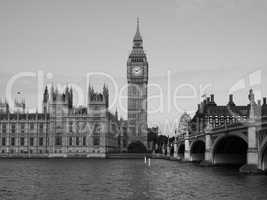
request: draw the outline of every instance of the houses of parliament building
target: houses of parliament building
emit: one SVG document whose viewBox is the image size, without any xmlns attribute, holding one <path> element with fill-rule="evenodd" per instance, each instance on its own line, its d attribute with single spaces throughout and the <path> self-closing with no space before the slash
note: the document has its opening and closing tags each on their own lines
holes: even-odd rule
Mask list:
<svg viewBox="0 0 267 200">
<path fill-rule="evenodd" d="M 108 111 L 109 101 L 109 90 L 104 86 L 102 92 L 98 93 L 89 85 L 88 94 L 88 105 L 85 107 L 73 107 L 73 92 L 71 88 L 66 87 L 65 91 L 60 92 L 52 86 L 50 90 L 46 87 L 43 96 L 43 113 L 29 113 L 25 112 L 25 102 L 15 102 L 15 111 L 10 113 L 8 102 L 0 102 L 0 133 L 1 137 L 0 146 L 0 155 L 3 157 L 90 157 L 106 157 L 106 153 L 119 152 L 127 147 L 127 121 L 118 118 L 117 112 L 114 114 Z"/>
<path fill-rule="evenodd" d="M 5 101 L 0 102 L 0 157 L 106 157 L 108 153 L 114 153 L 127 151 L 129 144 L 136 142 L 140 142 L 147 148 L 147 97 L 148 65 L 146 56 L 143 50 L 142 39 L 139 30 L 139 22 L 137 22 L 137 29 L 133 41 L 133 47 L 127 62 L 128 96 L 128 120 L 119 119 L 117 112 L 114 114 L 109 111 L 109 90 L 105 85 L 101 92 L 96 92 L 89 84 L 88 91 L 88 99 L 87 106 L 77 107 L 73 106 L 73 93 L 72 88 L 66 87 L 64 91 L 60 91 L 52 86 L 51 88 L 46 87 L 43 94 L 43 111 L 40 113 L 29 113 L 25 111 L 25 102 L 15 102 L 15 110 L 11 111 L 8 103 Z"/>
</svg>

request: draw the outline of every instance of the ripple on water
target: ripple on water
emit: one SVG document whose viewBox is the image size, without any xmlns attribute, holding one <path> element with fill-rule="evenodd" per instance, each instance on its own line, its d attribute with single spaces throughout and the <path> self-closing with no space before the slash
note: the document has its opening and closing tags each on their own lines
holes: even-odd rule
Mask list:
<svg viewBox="0 0 267 200">
<path fill-rule="evenodd" d="M 143 160 L 78 160 L 80 159 L 70 160 L 0 160 L 0 199 L 24 200 L 33 199 L 44 200 L 48 199 L 52 200 L 95 199 L 136 199 L 140 200 L 145 199 L 171 199 L 188 200 L 192 199 L 205 200 L 213 199 L 220 200 L 254 199 L 259 200 L 267 199 L 267 176 L 248 176 L 240 175 L 236 169 L 219 167 L 217 168 L 206 168 L 196 165 L 188 163 L 171 162 L 164 160 L 151 160 L 151 167 L 144 166 Z"/>
</svg>

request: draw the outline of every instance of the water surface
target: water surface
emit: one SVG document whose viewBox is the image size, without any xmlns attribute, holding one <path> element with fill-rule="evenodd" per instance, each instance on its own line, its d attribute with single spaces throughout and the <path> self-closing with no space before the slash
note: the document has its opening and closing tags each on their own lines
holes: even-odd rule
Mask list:
<svg viewBox="0 0 267 200">
<path fill-rule="evenodd" d="M 189 200 L 193 199 L 202 200 L 235 200 L 239 199 L 250 200 L 267 200 L 267 176 L 250 176 L 242 175 L 235 169 L 219 167 L 213 168 L 206 168 L 193 164 L 162 160 L 151 160 L 151 167 L 146 166 L 142 160 L 107 160 L 57 159 L 47 159 L 37 160 L 0 160 L 0 200 L 29 200 L 33 199 L 48 200 L 84 200 L 105 199 L 109 200 L 126 199 L 151 199 L 155 200 L 160 199 L 170 199 Z"/>
</svg>

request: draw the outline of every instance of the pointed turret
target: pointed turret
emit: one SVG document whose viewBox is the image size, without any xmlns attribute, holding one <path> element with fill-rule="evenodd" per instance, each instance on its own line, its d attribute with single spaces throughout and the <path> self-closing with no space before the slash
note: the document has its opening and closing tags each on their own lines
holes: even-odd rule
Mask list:
<svg viewBox="0 0 267 200">
<path fill-rule="evenodd" d="M 105 101 L 107 109 L 109 106 L 109 91 L 105 84 L 104 83 L 103 90 L 103 94 Z"/>
<path fill-rule="evenodd" d="M 9 111 L 9 105 L 6 100 L 2 99 L 1 98 L 0 105 L 0 113 L 8 113 Z"/>
<path fill-rule="evenodd" d="M 143 42 L 140 32 L 139 22 L 139 18 L 137 18 L 137 27 L 135 35 L 133 40 L 134 44 L 134 48 L 142 48 L 142 42 Z"/>
<path fill-rule="evenodd" d="M 118 112 L 116 108 L 115 115 L 116 120 L 118 120 L 119 119 L 118 114 Z"/>
<path fill-rule="evenodd" d="M 94 93 L 94 90 L 91 86 L 89 82 L 88 91 L 88 102 L 91 101 Z"/>
<path fill-rule="evenodd" d="M 95 91 L 91 85 L 89 85 L 88 90 L 88 103 L 87 101 L 88 107 L 88 113 L 92 113 L 93 115 L 96 111 L 96 113 L 106 112 L 108 107 L 108 103 L 109 93 L 107 88 L 106 85 L 104 85 L 102 91 L 100 92 Z"/>
<path fill-rule="evenodd" d="M 69 108 L 73 108 L 73 90 L 71 86 L 69 93 Z"/>
<path fill-rule="evenodd" d="M 18 113 L 25 113 L 26 103 L 25 105 L 25 100 L 24 99 L 18 100 L 20 99 L 15 99 L 14 104 L 14 111 Z"/>
<path fill-rule="evenodd" d="M 65 91 L 62 96 L 63 96 L 63 101 L 64 101 L 69 104 L 70 96 L 69 89 L 68 85 L 65 89 Z"/>
<path fill-rule="evenodd" d="M 43 112 L 46 113 L 47 113 L 48 109 L 48 105 L 49 97 L 48 87 L 46 85 L 43 97 Z"/>
<path fill-rule="evenodd" d="M 51 100 L 54 101 L 56 100 L 56 96 L 55 92 L 54 85 L 52 84 L 50 92 L 50 96 L 52 97 Z"/>
<path fill-rule="evenodd" d="M 235 106 L 235 104 L 233 98 L 233 94 L 231 94 L 230 93 L 229 98 L 228 106 Z"/>
<path fill-rule="evenodd" d="M 141 36 L 140 31 L 139 19 L 137 19 L 137 26 L 135 35 L 133 39 L 133 47 L 131 52 L 129 56 L 128 63 L 133 62 L 146 62 L 146 55 L 143 49 L 143 40 Z"/>
<path fill-rule="evenodd" d="M 43 97 L 43 103 L 47 103 L 49 99 L 49 95 L 48 88 L 46 85 Z"/>
<path fill-rule="evenodd" d="M 254 93 L 252 89 L 249 90 L 249 94 L 248 96 L 250 108 L 249 113 L 249 118 L 252 122 L 255 121 L 256 117 L 256 106 Z"/>
</svg>

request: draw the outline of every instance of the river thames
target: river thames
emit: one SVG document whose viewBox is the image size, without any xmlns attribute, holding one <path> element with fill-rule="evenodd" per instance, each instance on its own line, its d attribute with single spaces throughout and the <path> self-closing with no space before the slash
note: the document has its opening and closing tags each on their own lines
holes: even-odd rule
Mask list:
<svg viewBox="0 0 267 200">
<path fill-rule="evenodd" d="M 220 167 L 207 168 L 198 166 L 197 164 L 185 163 L 163 160 L 151 160 L 151 167 L 144 164 L 143 160 L 107 160 L 109 159 L 101 160 L 63 159 L 23 160 L 0 160 L 0 200 L 29 200 L 33 199 L 48 200 L 69 200 L 120 199 L 151 199 L 155 200 L 160 199 L 170 199 L 189 200 L 193 199 L 204 200 L 222 199 L 229 200 L 245 199 L 252 200 L 262 200 L 267 199 L 267 176 L 263 175 L 255 176 L 240 175 L 236 169 Z"/>
</svg>

